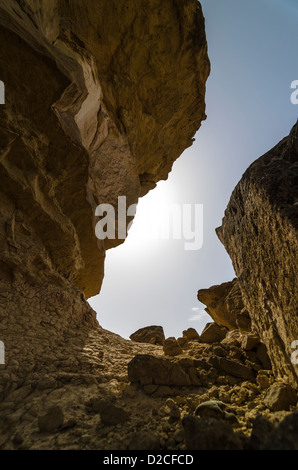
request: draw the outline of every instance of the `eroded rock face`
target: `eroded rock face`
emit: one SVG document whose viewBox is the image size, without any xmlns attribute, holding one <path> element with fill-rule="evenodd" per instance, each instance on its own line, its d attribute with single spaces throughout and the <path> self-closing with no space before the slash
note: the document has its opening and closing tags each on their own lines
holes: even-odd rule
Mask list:
<svg viewBox="0 0 298 470">
<path fill-rule="evenodd" d="M 127 207 L 136 202 L 162 179 L 166 179 L 174 161 L 189 146 L 205 115 L 205 83 L 209 73 L 209 64 L 202 11 L 197 0 L 148 0 L 137 2 L 124 0 L 86 1 L 2 0 L 0 7 L 0 79 L 5 83 L 5 104 L 0 106 L 0 340 L 5 349 L 5 362 L 0 364 L 0 448 L 103 448 L 107 443 L 94 443 L 105 436 L 105 426 L 128 421 L 130 416 L 117 401 L 128 381 L 126 364 L 138 354 L 159 354 L 158 346 L 127 341 L 101 328 L 93 311 L 85 299 L 99 292 L 103 278 L 105 251 L 124 240 L 115 238 L 100 240 L 95 237 L 95 208 L 102 203 L 112 204 L 117 215 L 118 196 L 125 196 Z M 86 446 L 79 436 L 84 429 L 89 433 Z M 111 403 L 98 411 L 98 405 L 104 399 Z M 135 390 L 128 388 L 128 403 Z"/>
<path fill-rule="evenodd" d="M 233 192 L 224 216 L 222 226 L 217 229 L 217 234 L 229 253 L 243 294 L 243 301 L 261 341 L 266 343 L 275 374 L 297 386 L 297 366 L 291 361 L 292 349 L 292 342 L 298 340 L 297 287 L 297 266 L 298 244 L 297 240 L 298 220 L 297 211 L 298 191 L 297 187 L 298 135 L 298 124 L 296 124 L 289 135 L 267 153 L 252 164 L 245 173 Z"/>
<path fill-rule="evenodd" d="M 105 250 L 124 240 L 98 240 L 95 235 L 95 209 L 98 204 L 109 203 L 117 210 L 118 196 L 126 196 L 127 207 L 135 202 L 161 179 L 166 178 L 173 162 L 192 141 L 193 136 L 205 115 L 204 95 L 209 66 L 202 11 L 195 0 L 159 2 L 148 0 L 139 5 L 125 1 L 31 1 L 19 2 L 11 0 L 0 2 L 0 76 L 5 85 L 5 104 L 0 106 L 0 208 L 0 339 L 5 345 L 6 369 L 10 370 L 10 361 L 15 361 L 16 382 L 34 369 L 47 371 L 59 366 L 60 361 L 75 363 L 89 331 L 100 329 L 94 313 L 84 298 L 98 293 L 104 274 Z M 66 338 L 75 337 L 73 349 Z M 83 337 L 75 336 L 79 329 Z"/>
<path fill-rule="evenodd" d="M 231 281 L 213 286 L 207 289 L 200 289 L 197 296 L 199 301 L 208 306 L 205 310 L 212 318 L 217 323 L 227 327 L 227 328 L 232 329 L 243 326 L 246 330 L 250 328 L 250 321 L 248 313 L 245 311 L 242 298 L 242 294 L 237 277 Z"/>
<path fill-rule="evenodd" d="M 72 282 L 89 297 L 98 293 L 102 282 L 105 249 L 118 244 L 124 240 L 98 240 L 94 233 L 96 205 L 103 203 L 113 204 L 117 213 L 117 196 L 126 196 L 128 206 L 134 203 L 161 179 L 166 179 L 174 161 L 192 143 L 193 137 L 205 115 L 205 82 L 209 73 L 209 68 L 203 18 L 200 5 L 194 0 L 165 1 L 147 0 L 138 5 L 133 2 L 111 0 L 102 2 L 77 0 L 57 2 L 3 0 L 0 7 L 1 80 L 5 83 L 5 105 L 0 107 L 1 137 L 1 236 L 1 257 L 4 272 L 19 270 L 33 277 L 52 275 L 55 271 Z"/>
</svg>

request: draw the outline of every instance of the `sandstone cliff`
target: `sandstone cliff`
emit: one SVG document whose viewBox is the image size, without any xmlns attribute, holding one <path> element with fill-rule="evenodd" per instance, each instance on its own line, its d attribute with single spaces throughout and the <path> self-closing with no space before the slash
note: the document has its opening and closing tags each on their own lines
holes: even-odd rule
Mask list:
<svg viewBox="0 0 298 470">
<path fill-rule="evenodd" d="M 205 310 L 212 318 L 216 322 L 227 327 L 228 329 L 239 328 L 238 327 L 250 330 L 250 320 L 248 312 L 244 308 L 240 286 L 237 277 L 233 281 L 224 283 L 220 285 L 213 286 L 207 289 L 200 289 L 198 292 L 198 300 L 207 306 Z"/>
<path fill-rule="evenodd" d="M 61 403 L 61 397 L 66 392 L 68 406 L 72 406 L 71 394 L 80 394 L 76 386 L 84 388 L 94 385 L 93 397 L 99 394 L 98 386 L 122 379 L 127 380 L 127 362 L 137 353 L 153 350 L 124 340 L 100 328 L 95 313 L 84 298 L 98 293 L 103 279 L 105 250 L 124 240 L 98 240 L 95 235 L 95 209 L 98 204 L 109 203 L 116 208 L 118 196 L 126 196 L 128 205 L 135 203 L 161 179 L 166 179 L 174 161 L 189 146 L 205 115 L 205 83 L 209 73 L 209 64 L 202 11 L 196 0 L 145 0 L 141 2 L 122 0 L 94 1 L 68 0 L 2 0 L 0 7 L 0 79 L 5 85 L 5 104 L 0 106 L 0 205 L 0 340 L 5 350 L 5 361 L 1 354 L 0 373 L 0 447 L 43 448 L 42 436 L 30 437 L 38 429 L 42 432 L 50 429 L 43 418 L 37 419 L 45 405 Z M 65 448 L 67 444 L 55 436 L 55 443 L 46 439 L 49 448 Z M 56 409 L 51 415 L 61 422 L 61 413 Z"/>
<path fill-rule="evenodd" d="M 215 322 L 207 325 L 200 336 L 194 329 L 185 330 L 180 338 L 165 338 L 161 326 L 146 327 L 132 334 L 129 341 L 101 328 L 85 298 L 98 292 L 103 278 L 105 250 L 122 241 L 112 239 L 101 241 L 94 236 L 95 208 L 100 202 L 116 206 L 118 195 L 126 196 L 128 205 L 134 203 L 160 180 L 167 178 L 173 162 L 191 142 L 205 115 L 204 94 L 209 68 L 202 10 L 197 0 L 143 0 L 111 0 L 98 2 L 94 0 L 2 0 L 0 7 L 0 78 L 5 84 L 5 105 L 0 107 L 0 243 L 0 342 L 6 348 L 0 364 L 0 449 L 180 450 L 193 449 L 297 449 L 297 390 L 289 384 L 276 381 L 276 375 L 294 379 L 294 369 L 288 359 L 287 334 L 295 335 L 294 267 L 290 263 L 297 248 L 293 207 L 292 174 L 297 153 L 297 129 L 271 152 L 252 165 L 235 191 L 219 234 L 232 257 L 238 279 L 199 293 Z"/>
<path fill-rule="evenodd" d="M 161 179 L 166 179 L 174 161 L 192 143 L 193 137 L 205 115 L 205 84 L 209 71 L 203 16 L 199 4 L 194 0 L 168 0 L 164 1 L 146 0 L 142 3 L 113 0 L 99 2 L 90 0 L 58 1 L 29 0 L 24 2 L 5 0 L 0 4 L 0 76 L 6 87 L 6 105 L 1 107 L 1 204 L 3 208 L 1 226 L 1 258 L 7 271 L 21 271 L 32 277 L 58 275 L 69 280 L 89 297 L 98 293 L 102 282 L 105 249 L 114 246 L 124 240 L 97 240 L 94 231 L 96 205 L 103 203 L 111 204 L 117 209 L 117 196 L 127 196 L 127 206 L 134 203 Z M 12 239 L 13 247 L 7 242 Z"/>
<path fill-rule="evenodd" d="M 217 234 L 229 253 L 241 288 L 244 305 L 249 313 L 253 327 L 261 339 L 267 346 L 275 373 L 278 377 L 297 385 L 297 366 L 291 359 L 293 351 L 292 343 L 298 339 L 297 274 L 298 243 L 297 238 L 298 223 L 297 210 L 298 193 L 297 182 L 298 144 L 298 123 L 295 124 L 289 136 L 285 138 L 272 149 L 253 163 L 247 170 L 233 192 L 224 216 L 222 226 L 217 229 Z"/>
</svg>

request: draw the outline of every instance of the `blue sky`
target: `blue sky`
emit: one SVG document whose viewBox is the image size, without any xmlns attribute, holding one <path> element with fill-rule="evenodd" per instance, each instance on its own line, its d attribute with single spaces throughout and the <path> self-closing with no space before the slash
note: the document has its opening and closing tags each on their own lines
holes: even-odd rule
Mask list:
<svg viewBox="0 0 298 470">
<path fill-rule="evenodd" d="M 204 306 L 197 301 L 197 290 L 231 280 L 235 276 L 231 262 L 215 233 L 215 228 L 219 226 L 232 191 L 249 165 L 287 135 L 297 119 L 298 106 L 291 103 L 291 82 L 298 79 L 297 45 L 298 41 L 298 1 L 293 0 L 202 0 L 211 68 L 211 74 L 207 82 L 206 103 L 207 118 L 197 134 L 193 146 L 185 151 L 175 163 L 167 181 L 158 183 L 157 188 L 140 200 L 135 221 L 124 244 L 107 252 L 104 282 L 100 295 L 88 300 L 97 313 L 99 323 L 105 328 L 115 332 L 126 338 L 140 327 L 154 324 L 163 325 L 166 336 L 180 336 L 183 330 L 193 326 L 200 332 L 211 317 L 204 313 Z M 149 240 L 144 237 L 144 228 L 149 214 L 154 223 L 158 224 L 158 217 L 154 218 L 161 205 L 203 204 L 204 212 L 203 224 L 204 234 L 203 247 L 198 251 L 185 251 L 184 240 Z"/>
</svg>

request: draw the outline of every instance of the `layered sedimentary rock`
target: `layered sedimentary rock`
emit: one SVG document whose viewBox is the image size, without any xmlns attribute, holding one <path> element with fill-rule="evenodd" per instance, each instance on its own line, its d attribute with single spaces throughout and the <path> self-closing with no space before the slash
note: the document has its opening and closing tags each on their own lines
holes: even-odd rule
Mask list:
<svg viewBox="0 0 298 470">
<path fill-rule="evenodd" d="M 247 301 L 253 290 L 247 291 L 240 272 L 244 248 L 240 234 L 235 242 L 231 234 L 231 247 L 242 251 L 234 255 L 239 280 L 228 284 L 221 300 L 218 286 L 205 298 L 207 307 L 218 323 L 207 325 L 201 336 L 193 329 L 185 330 L 180 338 L 164 338 L 159 326 L 159 342 L 151 333 L 144 343 L 126 340 L 100 327 L 95 314 L 84 298 L 99 292 L 103 276 L 105 250 L 124 240 L 98 240 L 95 235 L 95 206 L 107 202 L 117 210 L 117 196 L 126 196 L 128 205 L 134 203 L 160 180 L 166 178 L 173 162 L 190 143 L 205 116 L 204 95 L 209 68 L 202 12 L 197 0 L 106 0 L 61 0 L 2 0 L 0 7 L 0 78 L 5 84 L 5 105 L 0 107 L 0 342 L 0 449 L 105 449 L 109 450 L 236 449 L 292 448 L 296 450 L 297 390 L 287 384 L 276 382 L 263 340 L 267 345 L 277 373 L 281 371 L 276 342 L 239 328 L 239 318 L 254 306 L 253 327 L 259 332 L 268 325 L 268 317 L 258 318 L 255 306 L 263 298 Z M 292 188 L 289 178 L 281 191 L 289 196 L 284 207 L 289 219 L 270 213 L 270 221 L 285 228 L 271 237 L 290 234 Z M 273 163 L 280 164 L 278 175 L 285 174 L 286 165 L 292 165 L 289 148 L 297 146 L 295 132 L 278 147 Z M 274 328 L 282 330 L 284 321 L 295 327 L 287 312 L 284 318 L 274 311 Z M 270 289 L 265 256 L 263 273 L 267 296 Z M 255 202 L 255 187 L 245 194 L 251 208 Z M 260 199 L 266 203 L 259 216 L 272 208 L 262 192 Z M 276 250 L 283 249 L 284 264 L 277 270 L 285 269 L 287 253 L 281 241 Z M 280 294 L 291 292 L 289 275 Z M 251 236 L 250 256 L 258 261 Z M 279 270 L 276 281 L 282 283 Z M 290 238 L 287 249 L 294 246 Z"/>
<path fill-rule="evenodd" d="M 4 271 L 19 270 L 34 278 L 56 272 L 68 279 L 88 297 L 98 293 L 102 282 L 105 249 L 122 242 L 124 238 L 116 239 L 97 240 L 94 233 L 96 205 L 106 203 L 113 205 L 117 213 L 118 196 L 126 196 L 127 207 L 134 203 L 161 179 L 166 179 L 174 161 L 192 143 L 193 137 L 205 115 L 205 82 L 209 73 L 209 65 L 202 12 L 199 4 L 194 0 L 165 1 L 147 0 L 142 3 L 112 0 L 102 2 L 77 0 L 70 2 L 32 0 L 23 2 L 4 0 L 0 6 L 0 43 L 1 52 L 0 77 L 5 85 L 5 105 L 1 107 L 1 205 L 2 209 L 1 236 L 1 256 Z"/>
<path fill-rule="evenodd" d="M 198 292 L 198 300 L 207 306 L 205 310 L 212 318 L 217 323 L 225 326 L 230 329 L 233 329 L 244 324 L 244 317 L 246 320 L 245 324 L 248 329 L 250 322 L 248 313 L 245 311 L 242 298 L 242 294 L 237 277 L 233 281 L 213 286 L 207 289 L 200 289 Z"/>
<path fill-rule="evenodd" d="M 102 409 L 101 397 L 113 400 L 120 390 L 116 382 L 127 386 L 127 364 L 137 353 L 159 353 L 153 345 L 132 343 L 102 329 L 85 298 L 98 293 L 103 279 L 105 250 L 124 241 L 127 226 L 118 239 L 117 210 L 118 196 L 125 196 L 127 207 L 136 202 L 162 179 L 166 179 L 174 161 L 189 146 L 205 115 L 205 83 L 209 73 L 209 64 L 202 11 L 196 0 L 146 0 L 141 2 L 122 0 L 93 1 L 3 0 L 0 6 L 0 80 L 5 84 L 5 104 L 0 106 L 0 295 L 0 447 L 49 448 L 85 447 L 78 436 L 83 429 L 92 429 L 88 423 L 76 424 L 76 406 L 85 417 L 85 406 L 92 413 Z M 95 234 L 96 223 L 95 208 L 102 203 L 110 204 L 116 211 L 116 238 L 98 239 Z M 110 405 L 98 426 L 126 417 L 117 406 Z M 49 437 L 44 444 L 43 432 Z"/>
<path fill-rule="evenodd" d="M 290 135 L 277 144 L 274 148 L 254 162 L 247 170 L 233 192 L 222 222 L 222 226 L 216 231 L 230 256 L 241 288 L 244 305 L 250 316 L 253 327 L 267 347 L 275 373 L 278 377 L 297 385 L 297 365 L 293 360 L 293 352 L 298 338 L 297 275 L 298 241 L 297 237 L 298 223 L 298 188 L 297 184 L 298 168 L 298 122 L 292 129 Z"/>
<path fill-rule="evenodd" d="M 3 0 L 0 6 L 0 77 L 5 85 L 5 104 L 0 106 L 0 205 L 0 273 L 1 293 L 0 340 L 4 342 L 7 368 L 10 360 L 18 360 L 22 375 L 27 368 L 40 368 L 47 360 L 55 362 L 52 352 L 58 351 L 65 335 L 72 335 L 72 330 L 98 327 L 94 313 L 83 298 L 99 293 L 104 273 L 105 250 L 122 242 L 126 235 L 117 238 L 117 220 L 115 239 L 97 239 L 95 232 L 96 221 L 95 210 L 98 204 L 106 203 L 114 207 L 117 219 L 118 196 L 125 196 L 127 207 L 134 203 L 160 180 L 166 178 L 174 161 L 192 142 L 194 134 L 205 117 L 205 82 L 209 73 L 209 64 L 202 11 L 196 0 L 159 2 L 152 0 L 142 2 L 111 0 L 102 2 L 77 0 L 71 2 L 30 0 L 23 2 Z"/>
</svg>

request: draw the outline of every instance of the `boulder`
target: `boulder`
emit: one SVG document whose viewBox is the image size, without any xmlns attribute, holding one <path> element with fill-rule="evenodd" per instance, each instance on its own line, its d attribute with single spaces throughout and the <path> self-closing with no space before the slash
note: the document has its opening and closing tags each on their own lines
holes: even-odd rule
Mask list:
<svg viewBox="0 0 298 470">
<path fill-rule="evenodd" d="M 190 450 L 242 450 L 243 448 L 242 442 L 234 432 L 232 425 L 226 421 L 208 417 L 200 418 L 193 416 L 185 415 L 182 420 L 185 436 L 186 448 Z"/>
<path fill-rule="evenodd" d="M 197 331 L 193 328 L 188 328 L 188 329 L 183 331 L 183 338 L 184 338 L 188 341 L 200 341 L 200 336 Z"/>
<path fill-rule="evenodd" d="M 163 327 L 161 326 L 157 326 L 153 325 L 155 326 L 149 326 L 138 329 L 137 331 L 130 335 L 130 339 L 133 341 L 143 343 L 149 343 L 153 344 L 162 345 L 165 339 Z"/>
<path fill-rule="evenodd" d="M 227 333 L 227 328 L 217 324 L 218 323 L 207 323 L 200 336 L 200 339 L 202 343 L 213 343 L 222 341 L 225 337 Z"/>
<path fill-rule="evenodd" d="M 182 349 L 177 340 L 173 337 L 170 337 L 166 339 L 163 344 L 163 350 L 165 355 L 173 356 L 178 355 L 182 353 Z"/>
<path fill-rule="evenodd" d="M 164 357 L 157 357 L 150 355 L 137 354 L 128 364 L 128 378 L 133 383 L 135 382 L 144 383 L 144 377 L 146 384 L 146 390 L 152 393 L 154 392 L 152 385 L 158 385 L 177 386 L 179 387 L 192 385 L 192 381 L 189 374 L 189 370 L 191 370 L 193 366 L 193 362 L 185 361 L 177 359 L 172 360 Z M 148 378 L 151 378 L 150 385 L 148 382 Z"/>
<path fill-rule="evenodd" d="M 262 450 L 298 450 L 298 412 L 296 412 L 289 414 L 273 429 L 269 435 L 267 433 L 267 438 L 263 446 Z"/>
<path fill-rule="evenodd" d="M 254 381 L 254 374 L 251 368 L 247 366 L 236 361 L 230 360 L 226 358 L 220 358 L 219 363 L 219 369 L 224 372 L 233 376 L 241 378 L 246 380 L 250 380 Z"/>
<path fill-rule="evenodd" d="M 274 382 L 268 389 L 265 396 L 263 401 L 266 407 L 273 411 L 288 410 L 291 405 L 296 405 L 297 401 L 297 391 L 292 387 L 289 384 L 280 382 Z"/>
<path fill-rule="evenodd" d="M 221 419 L 226 420 L 230 422 L 237 422 L 237 418 L 235 414 L 229 411 L 226 404 L 219 400 L 208 400 L 198 405 L 195 411 L 195 416 L 202 417 L 207 417 L 217 419 Z"/>
<path fill-rule="evenodd" d="M 64 422 L 64 414 L 62 408 L 58 405 L 54 405 L 56 406 L 51 406 L 44 415 L 40 415 L 38 418 L 38 427 L 40 432 L 54 432 L 59 430 L 62 426 Z"/>
<path fill-rule="evenodd" d="M 207 289 L 200 289 L 197 294 L 197 299 L 208 307 L 205 310 L 217 324 L 222 325 L 230 329 L 236 328 L 238 316 L 241 314 L 244 309 L 241 290 L 237 278 L 232 281 L 213 286 Z"/>
</svg>

